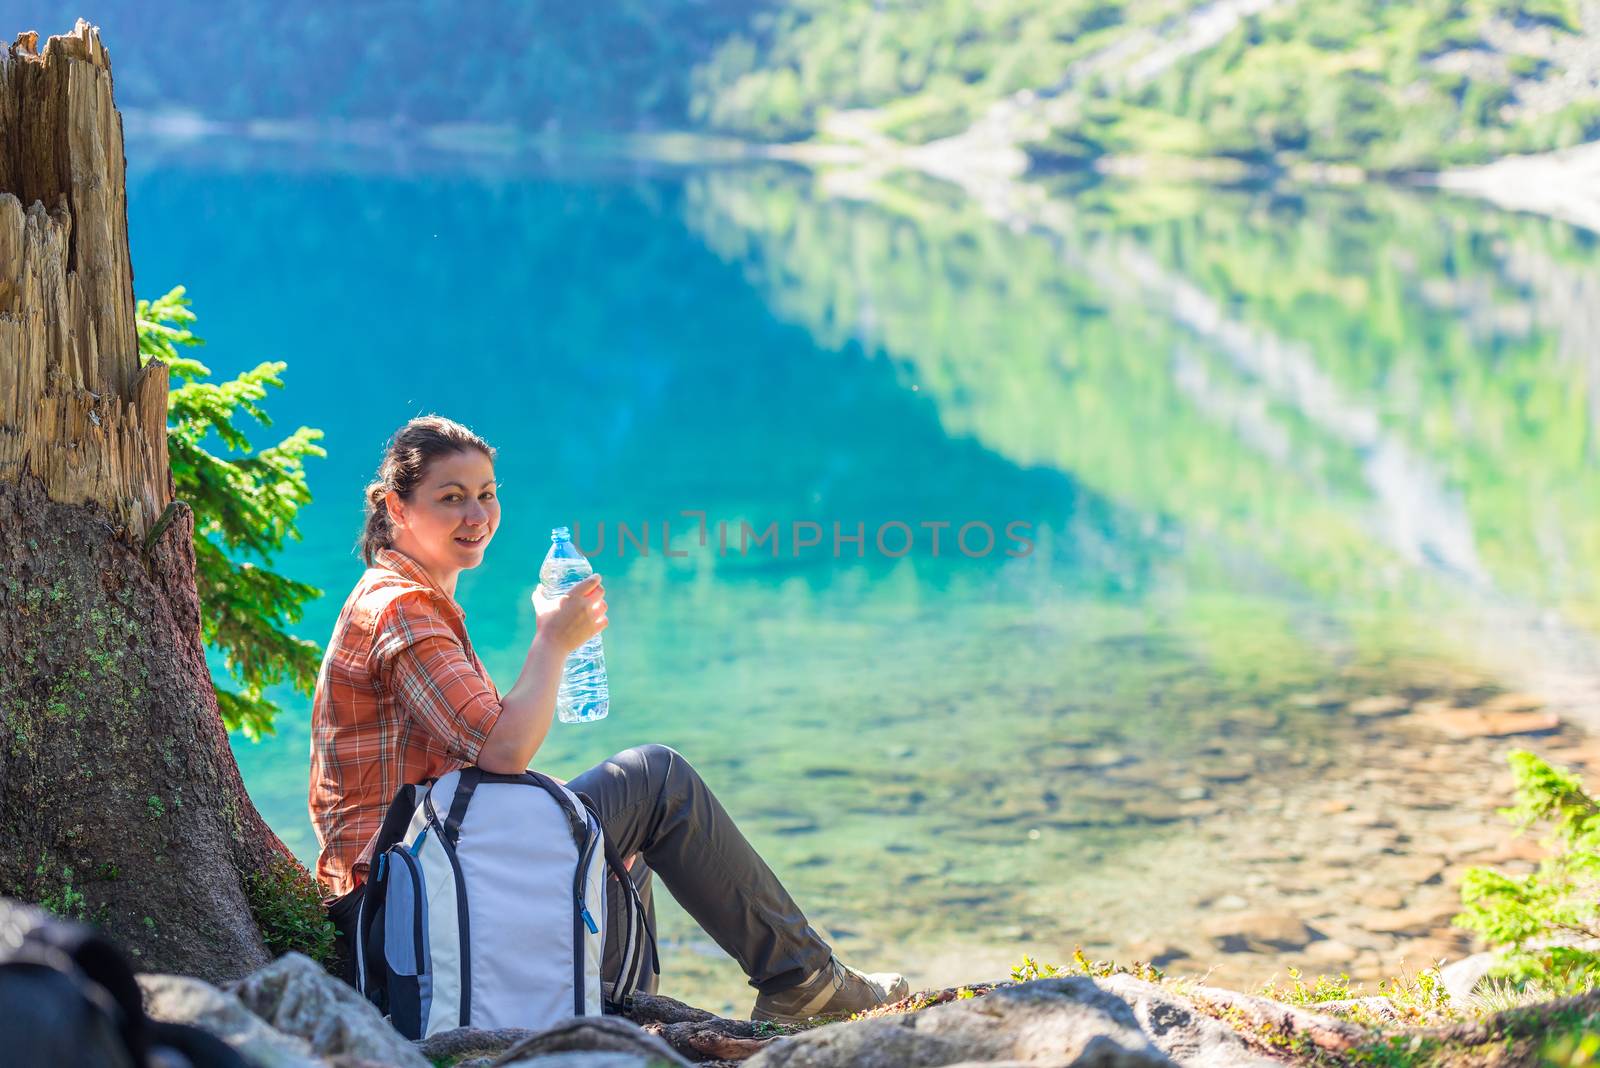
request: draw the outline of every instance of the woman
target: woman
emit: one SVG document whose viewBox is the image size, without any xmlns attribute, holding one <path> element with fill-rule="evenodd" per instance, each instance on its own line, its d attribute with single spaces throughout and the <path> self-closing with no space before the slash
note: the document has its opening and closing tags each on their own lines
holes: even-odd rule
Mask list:
<svg viewBox="0 0 1600 1068">
<path fill-rule="evenodd" d="M 375 836 L 395 790 L 473 763 L 492 773 L 520 773 L 531 762 L 550 729 L 562 668 L 568 654 L 608 626 L 605 592 L 597 573 L 555 600 L 535 596 L 537 628 L 514 686 L 501 696 L 474 651 L 454 595 L 460 572 L 480 564 L 501 518 L 493 467 L 495 450 L 466 427 L 437 415 L 413 419 L 393 436 L 366 495 L 367 519 L 358 547 L 368 568 L 345 602 L 323 660 L 314 700 L 309 808 L 321 849 L 316 873 L 337 895 L 328 908 L 347 950 Z M 743 969 L 758 992 L 751 1018 L 791 1023 L 819 1014 L 853 1012 L 905 996 L 908 986 L 899 974 L 866 975 L 838 962 L 768 866 L 761 860 L 694 769 L 669 747 L 648 744 L 617 754 L 567 783 L 596 802 L 607 839 L 625 857 L 647 903 L 650 874 L 657 871 L 675 898 Z M 607 940 L 604 975 L 614 980 L 621 949 Z M 610 931 L 621 930 L 621 901 L 612 900 Z"/>
</svg>

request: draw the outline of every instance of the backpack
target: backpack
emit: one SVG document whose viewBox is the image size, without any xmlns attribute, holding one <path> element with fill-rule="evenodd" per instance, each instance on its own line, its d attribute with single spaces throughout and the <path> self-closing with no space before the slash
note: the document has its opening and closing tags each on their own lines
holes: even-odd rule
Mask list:
<svg viewBox="0 0 1600 1068">
<path fill-rule="evenodd" d="M 571 1016 L 591 1016 L 625 1007 L 642 981 L 647 963 L 659 974 L 654 938 L 632 879 L 604 837 L 599 817 L 588 800 L 541 774 L 501 775 L 470 767 L 397 792 L 376 840 L 369 877 L 358 911 L 355 942 L 358 989 L 413 1041 L 455 1027 L 543 1029 Z M 618 878 L 625 916 L 619 977 L 609 990 L 602 988 L 601 969 L 606 931 L 606 869 Z"/>
<path fill-rule="evenodd" d="M 18 902 L 0 897 L 0 1051 L 0 1061 L 9 1065 L 65 1065 L 99 1068 L 144 1068 L 155 1063 L 203 1068 L 248 1068 L 242 1057 L 219 1038 L 193 1026 L 151 1020 L 144 1012 L 142 995 L 128 961 L 114 945 L 92 929 Z"/>
</svg>

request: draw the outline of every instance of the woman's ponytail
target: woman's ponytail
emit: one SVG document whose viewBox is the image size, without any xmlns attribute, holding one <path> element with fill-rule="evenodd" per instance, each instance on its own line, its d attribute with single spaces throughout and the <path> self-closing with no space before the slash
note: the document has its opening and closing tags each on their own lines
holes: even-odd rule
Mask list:
<svg viewBox="0 0 1600 1068">
<path fill-rule="evenodd" d="M 391 528 L 386 502 L 387 487 L 382 480 L 375 480 L 366 486 L 365 522 L 357 545 L 360 556 L 369 567 L 373 565 L 378 550 L 392 546 Z"/>
<path fill-rule="evenodd" d="M 378 550 L 393 547 L 393 529 L 386 501 L 388 491 L 393 490 L 403 499 L 409 499 L 431 463 L 441 457 L 468 450 L 477 450 L 493 461 L 497 451 L 481 437 L 463 425 L 439 415 L 426 415 L 411 420 L 389 439 L 375 478 L 365 489 L 365 521 L 356 546 L 364 564 L 374 566 Z"/>
</svg>

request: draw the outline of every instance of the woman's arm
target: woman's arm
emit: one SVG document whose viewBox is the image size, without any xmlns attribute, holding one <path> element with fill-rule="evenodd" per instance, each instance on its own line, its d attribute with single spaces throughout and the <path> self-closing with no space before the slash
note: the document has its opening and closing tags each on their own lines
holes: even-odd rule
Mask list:
<svg viewBox="0 0 1600 1068">
<path fill-rule="evenodd" d="M 549 732 L 566 656 L 607 627 L 605 593 L 598 574 L 593 574 L 562 597 L 550 600 L 535 595 L 537 630 L 516 683 L 501 697 L 501 710 L 477 757 L 477 765 L 487 772 L 516 775 L 526 769 Z"/>
</svg>

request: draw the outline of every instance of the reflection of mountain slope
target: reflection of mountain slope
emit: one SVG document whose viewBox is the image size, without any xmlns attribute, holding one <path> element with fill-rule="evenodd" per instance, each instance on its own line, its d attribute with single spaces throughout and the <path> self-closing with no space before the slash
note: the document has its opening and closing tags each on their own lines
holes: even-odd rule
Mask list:
<svg viewBox="0 0 1600 1068">
<path fill-rule="evenodd" d="M 1424 283 L 1453 292 L 1481 286 L 1506 322 L 1527 291 L 1503 271 L 1490 242 L 1537 239 L 1538 232 L 1491 222 L 1481 240 L 1451 206 L 1384 214 L 1388 202 L 1346 201 L 1341 219 L 1307 218 L 1282 208 L 1265 217 L 1226 195 L 1160 223 L 1126 228 L 1085 198 L 1078 208 L 1043 200 L 1023 227 L 1003 228 L 960 206 L 911 218 L 863 204 L 815 201 L 800 186 L 769 176 L 719 174 L 702 179 L 692 200 L 695 224 L 724 255 L 745 262 L 778 309 L 834 343 L 849 335 L 904 364 L 938 400 L 943 421 L 1025 464 L 1055 463 L 1117 501 L 1180 520 L 1189 534 L 1208 534 L 1252 553 L 1311 589 L 1374 605 L 1394 597 L 1425 615 L 1457 600 L 1458 581 L 1565 606 L 1575 619 L 1596 618 L 1592 584 L 1564 596 L 1551 589 L 1540 552 L 1507 549 L 1555 539 L 1567 574 L 1573 557 L 1600 565 L 1598 494 L 1574 512 L 1572 489 L 1594 485 L 1595 467 L 1569 443 L 1588 441 L 1587 405 L 1566 361 L 1550 357 L 1559 337 L 1521 317 L 1521 332 L 1476 327 L 1418 298 Z M 1544 486 L 1563 503 L 1557 510 L 1512 507 L 1525 486 Z"/>
<path fill-rule="evenodd" d="M 1380 454 L 1364 449 L 1376 471 L 1413 472 L 1392 499 L 1403 508 L 1425 491 L 1437 516 L 1459 507 L 1469 528 L 1452 534 L 1457 551 L 1431 554 L 1462 563 L 1468 536 L 1491 584 L 1519 598 L 1560 606 L 1575 619 L 1600 623 L 1595 563 L 1600 560 L 1600 459 L 1592 448 L 1600 387 L 1600 322 L 1595 313 L 1599 257 L 1593 239 L 1562 225 L 1501 214 L 1436 198 L 1384 194 L 1325 197 L 1271 209 L 1218 198 L 1183 226 L 1163 226 L 1141 252 L 1156 273 L 1191 291 L 1190 303 L 1214 303 L 1253 343 L 1221 346 L 1258 361 L 1278 357 L 1279 368 L 1261 372 L 1261 382 L 1303 394 L 1303 404 L 1322 405 L 1340 395 L 1360 410 L 1350 432 L 1388 443 Z M 1324 383 L 1308 393 L 1283 376 L 1315 373 Z M 1423 467 L 1430 473 L 1426 492 L 1414 477 Z"/>
<path fill-rule="evenodd" d="M 1054 237 L 1002 229 L 961 210 L 927 218 L 918 225 L 862 204 L 812 201 L 786 183 L 752 185 L 748 175 L 708 175 L 695 186 L 695 222 L 712 244 L 759 276 L 780 314 L 808 324 L 829 345 L 850 337 L 905 364 L 924 389 L 939 399 L 940 416 L 951 433 L 972 434 L 1022 464 L 1058 466 L 1140 511 L 1182 519 L 1191 535 L 1213 534 L 1244 542 L 1288 528 L 1304 528 L 1311 556 L 1346 567 L 1371 555 L 1371 547 L 1351 518 L 1349 503 L 1362 497 L 1356 458 L 1329 442 L 1327 458 L 1313 469 L 1287 470 L 1240 446 L 1233 432 L 1187 402 L 1164 354 L 1189 334 L 1097 282 L 1095 277 L 1117 252 L 1107 235 L 1086 230 Z"/>
<path fill-rule="evenodd" d="M 1463 510 L 1431 465 L 1414 453 L 1384 425 L 1378 409 L 1351 398 L 1318 365 L 1313 354 L 1304 344 L 1288 341 L 1231 317 L 1218 303 L 1186 279 L 1172 274 L 1151 256 L 1130 242 L 1120 249 L 1120 276 L 1134 281 L 1147 307 L 1193 332 L 1230 365 L 1253 397 L 1285 406 L 1333 442 L 1363 457 L 1363 477 L 1373 497 L 1375 533 L 1410 565 L 1437 564 L 1476 582 L 1481 576 L 1473 530 Z M 1274 457 L 1283 466 L 1295 465 L 1300 458 L 1287 450 Z"/>
</svg>

